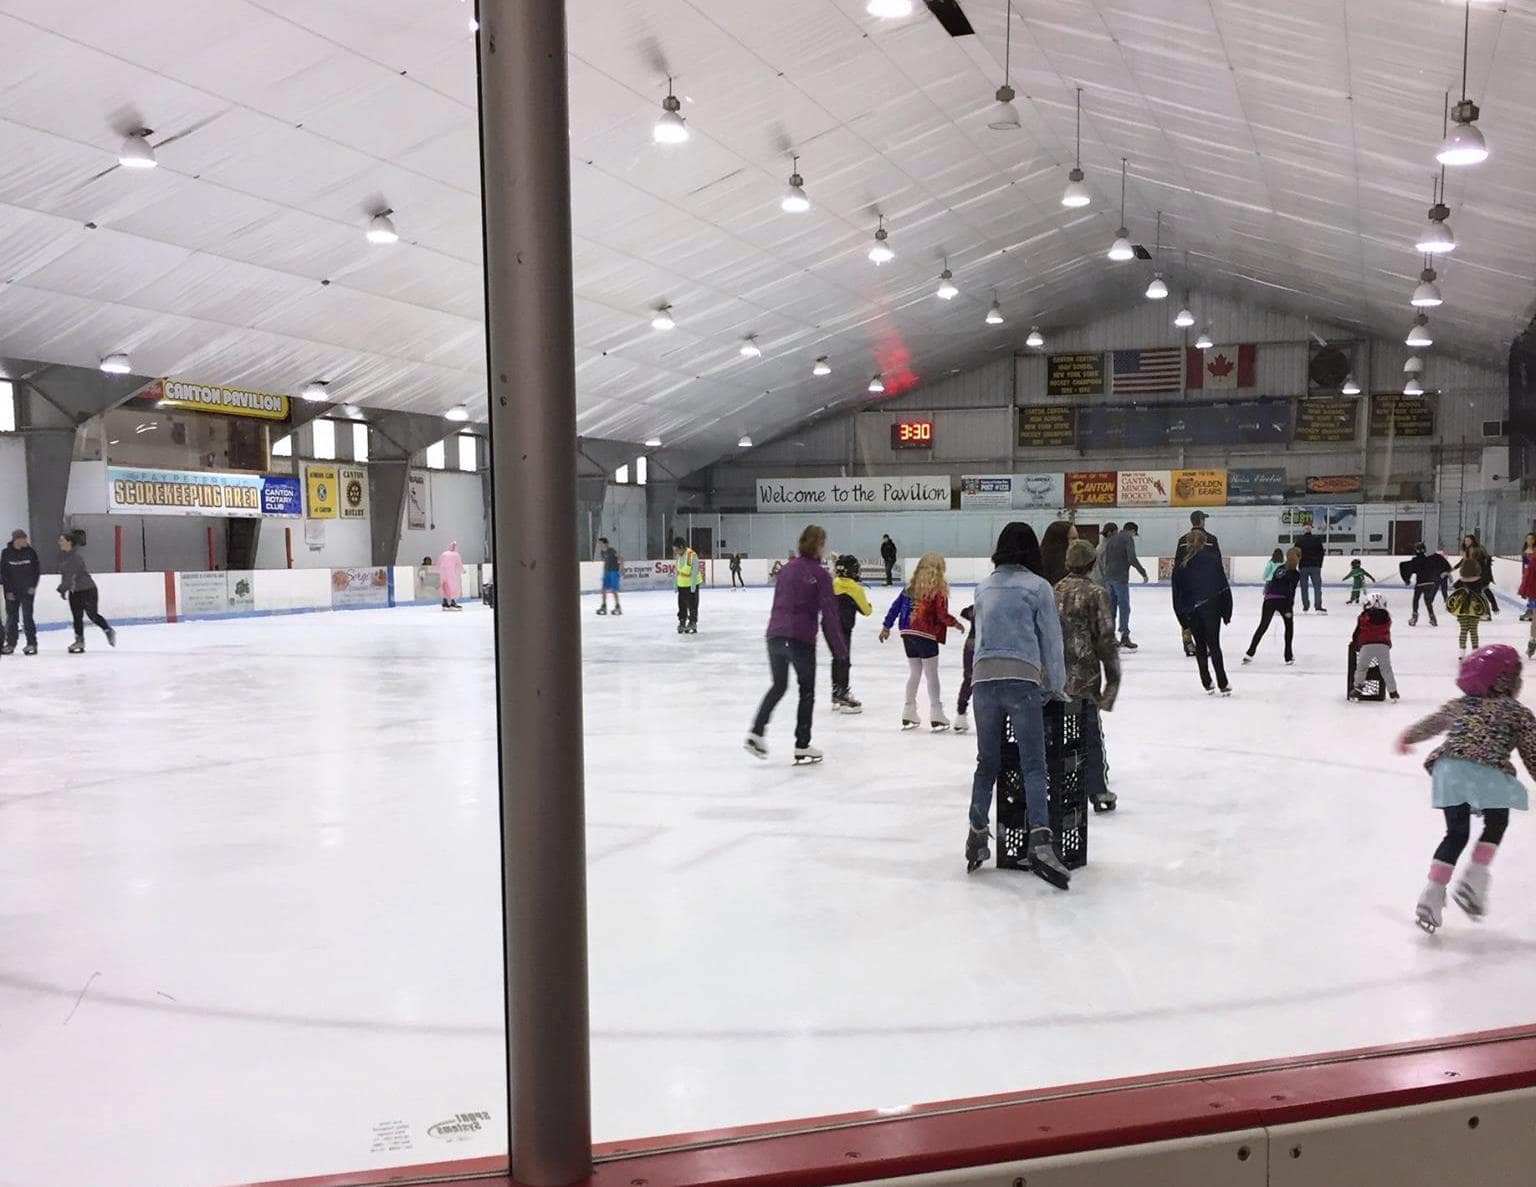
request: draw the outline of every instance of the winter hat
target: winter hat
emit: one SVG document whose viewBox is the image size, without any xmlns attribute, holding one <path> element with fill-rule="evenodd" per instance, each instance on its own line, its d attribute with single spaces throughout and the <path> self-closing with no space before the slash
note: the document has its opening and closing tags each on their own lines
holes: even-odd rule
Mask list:
<svg viewBox="0 0 1536 1187">
<path fill-rule="evenodd" d="M 1096 553 L 1093 545 L 1084 539 L 1078 539 L 1071 542 L 1067 550 L 1066 559 L 1066 564 L 1069 570 L 1076 571 L 1085 571 L 1091 568 L 1096 561 Z"/>
</svg>

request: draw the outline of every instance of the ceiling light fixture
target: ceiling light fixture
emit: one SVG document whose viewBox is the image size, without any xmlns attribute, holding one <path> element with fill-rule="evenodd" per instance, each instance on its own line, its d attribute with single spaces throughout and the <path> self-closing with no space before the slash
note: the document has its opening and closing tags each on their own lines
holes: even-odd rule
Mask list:
<svg viewBox="0 0 1536 1187">
<path fill-rule="evenodd" d="M 994 298 L 985 316 L 985 323 L 989 325 L 999 325 L 1003 324 L 1005 320 L 1000 308 L 1000 304 L 994 294 Z"/>
<path fill-rule="evenodd" d="M 1403 369 L 1405 373 L 1414 374 L 1422 373 L 1424 369 L 1424 362 L 1422 358 L 1416 355 L 1406 358 Z"/>
<path fill-rule="evenodd" d="M 821 356 L 816 359 L 812 369 L 812 375 L 820 377 L 831 374 L 831 369 L 827 356 Z"/>
<path fill-rule="evenodd" d="M 1159 273 L 1155 273 L 1146 290 L 1145 295 L 1148 299 L 1155 300 L 1167 299 L 1169 292 L 1168 286 Z"/>
<path fill-rule="evenodd" d="M 651 325 L 654 330 L 661 331 L 668 331 L 674 328 L 676 324 L 671 313 L 672 307 L 668 304 L 663 304 L 656 309 L 651 320 Z"/>
<path fill-rule="evenodd" d="M 152 134 L 150 129 L 140 129 L 126 136 L 120 148 L 118 158 L 119 165 L 127 169 L 144 170 L 154 169 L 158 163 L 153 149 L 147 138 Z"/>
<path fill-rule="evenodd" d="M 111 374 L 127 374 L 131 372 L 131 363 L 128 355 L 120 352 L 115 352 L 102 357 L 99 362 L 99 369 L 103 372 Z"/>
<path fill-rule="evenodd" d="M 1426 314 L 1420 313 L 1415 318 L 1405 339 L 1405 345 L 1414 348 L 1425 348 L 1433 345 L 1433 338 L 1428 328 L 1428 318 Z"/>
<path fill-rule="evenodd" d="M 745 449 L 752 448 L 753 444 L 752 439 L 749 435 L 743 435 L 738 442 L 738 448 Z"/>
<path fill-rule="evenodd" d="M 1061 205 L 1070 208 L 1078 208 L 1086 206 L 1091 202 L 1091 196 L 1084 182 L 1084 174 L 1081 168 L 1081 101 L 1082 87 L 1077 87 L 1076 92 L 1076 116 L 1077 124 L 1075 166 L 1069 173 L 1069 182 L 1061 197 Z"/>
<path fill-rule="evenodd" d="M 895 253 L 888 245 L 888 234 L 883 225 L 883 215 L 879 215 L 877 229 L 874 238 L 875 242 L 868 252 L 868 258 L 878 266 L 895 259 Z"/>
<path fill-rule="evenodd" d="M 1037 326 L 1032 326 L 1026 338 L 1026 345 L 1032 348 L 1038 349 L 1044 347 L 1044 338 Z"/>
<path fill-rule="evenodd" d="M 327 382 L 322 380 L 311 380 L 302 387 L 300 397 L 307 401 L 314 402 L 324 401 L 328 398 L 327 394 L 328 386 Z"/>
<path fill-rule="evenodd" d="M 873 16 L 884 19 L 896 19 L 910 16 L 913 10 L 912 0 L 867 0 L 866 6 L 866 12 Z"/>
<path fill-rule="evenodd" d="M 787 213 L 803 213 L 809 211 L 811 207 L 810 201 L 804 190 L 804 180 L 798 169 L 798 154 L 792 157 L 792 171 L 789 179 L 787 191 L 781 201 L 781 209 Z"/>
<path fill-rule="evenodd" d="M 1134 258 L 1134 250 L 1128 236 L 1125 217 L 1126 174 L 1127 164 L 1126 158 L 1122 158 L 1122 177 L 1120 211 L 1120 224 L 1114 241 L 1107 253 L 1109 259 L 1113 261 L 1126 261 Z"/>
<path fill-rule="evenodd" d="M 988 121 L 988 128 L 1001 132 L 1018 131 L 1021 127 L 1020 115 L 1014 104 L 1016 93 L 1010 84 L 1011 68 L 1011 28 L 1012 0 L 1007 0 L 1007 14 L 1005 22 L 1005 63 L 1004 80 L 995 93 L 995 103 Z"/>
<path fill-rule="evenodd" d="M 359 419 L 363 416 L 361 407 L 352 403 L 348 403 L 343 406 L 343 411 L 346 416 L 355 419 Z"/>
<path fill-rule="evenodd" d="M 1470 26 L 1470 2 L 1465 9 L 1461 98 L 1450 112 L 1450 121 L 1454 125 L 1446 134 L 1436 158 L 1444 166 L 1464 166 L 1478 164 L 1487 159 L 1489 151 L 1482 133 L 1475 125 L 1480 114 L 1478 106 L 1467 96 L 1468 49 Z"/>
<path fill-rule="evenodd" d="M 1211 333 L 1210 327 L 1206 326 L 1201 331 L 1197 337 L 1195 343 L 1196 348 L 1202 350 L 1209 349 L 1214 346 L 1214 340 Z"/>
<path fill-rule="evenodd" d="M 1429 308 L 1443 304 L 1443 297 L 1437 283 L 1437 274 L 1426 258 L 1426 265 L 1420 275 L 1420 283 L 1415 289 L 1411 298 L 1411 304 L 1416 307 Z"/>
<path fill-rule="evenodd" d="M 1341 393 L 1346 396 L 1358 396 L 1361 392 L 1361 387 L 1355 379 L 1352 373 L 1347 375 L 1341 389 Z"/>
<path fill-rule="evenodd" d="M 663 109 L 653 128 L 653 142 L 670 145 L 684 143 L 691 137 L 684 118 L 681 114 L 681 104 L 673 92 L 672 76 L 667 77 L 668 92 L 662 103 Z"/>
<path fill-rule="evenodd" d="M 762 356 L 762 349 L 756 344 L 755 335 L 748 335 L 739 347 L 739 353 L 742 358 L 757 358 Z"/>
<path fill-rule="evenodd" d="M 947 256 L 944 267 L 940 275 L 938 286 L 936 290 L 936 296 L 944 301 L 952 300 L 960 291 L 953 281 L 953 275 L 947 265 Z"/>
<path fill-rule="evenodd" d="M 663 446 L 660 437 L 649 437 L 644 442 L 644 447 L 654 449 Z"/>
<path fill-rule="evenodd" d="M 1160 235 L 1161 213 L 1159 209 L 1157 216 L 1156 236 L 1153 259 L 1154 265 L 1154 274 L 1145 292 L 1147 298 L 1153 300 L 1165 299 L 1169 294 L 1169 288 L 1162 278 L 1160 270 L 1156 270 L 1160 257 Z"/>
<path fill-rule="evenodd" d="M 467 422 L 470 418 L 470 413 L 466 404 L 460 403 L 449 408 L 444 415 L 447 420 L 455 422 Z"/>
<path fill-rule="evenodd" d="M 1417 378 L 1411 376 L 1405 383 L 1402 390 L 1404 395 L 1413 396 L 1423 395 L 1425 389 Z"/>
<path fill-rule="evenodd" d="M 1186 302 L 1181 307 L 1174 317 L 1174 325 L 1181 328 L 1187 328 L 1195 324 L 1195 317 L 1189 308 L 1186 297 Z"/>
<path fill-rule="evenodd" d="M 1429 226 L 1422 232 L 1415 246 L 1418 251 L 1427 254 L 1438 254 L 1450 252 L 1455 248 L 1455 236 L 1448 224 L 1449 208 L 1444 204 L 1445 167 L 1442 163 L 1437 182 L 1432 179 L 1432 191 L 1433 203 L 1428 212 Z M 1445 99 L 1448 105 L 1448 92 Z"/>
<path fill-rule="evenodd" d="M 884 393 L 885 387 L 882 377 L 879 373 L 875 373 L 872 378 L 867 389 L 871 393 Z"/>
<path fill-rule="evenodd" d="M 393 244 L 398 241 L 399 236 L 390 216 L 395 212 L 390 209 L 382 209 L 370 217 L 365 234 L 368 242 L 377 245 Z"/>
</svg>

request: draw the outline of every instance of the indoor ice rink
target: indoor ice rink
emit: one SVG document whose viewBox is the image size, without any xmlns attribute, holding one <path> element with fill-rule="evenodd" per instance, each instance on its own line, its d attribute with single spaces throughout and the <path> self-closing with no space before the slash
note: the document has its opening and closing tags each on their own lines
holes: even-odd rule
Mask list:
<svg viewBox="0 0 1536 1187">
<path fill-rule="evenodd" d="M 1527 803 L 1536 761 L 1536 564 L 1536 0 L 233 0 L 0 0 L 0 1187 L 1443 1187 L 1530 1187 L 1536 1152 L 1536 851 Z M 983 820 L 972 792 L 1007 703 L 1031 774 L 1001 769 Z M 1199 655 L 1219 633 L 1229 687 L 1204 687 Z M 797 738 L 798 679 L 814 657 L 814 722 Z M 768 719 L 756 716 L 776 670 L 788 689 Z M 852 621 L 849 674 L 833 663 Z"/>
</svg>

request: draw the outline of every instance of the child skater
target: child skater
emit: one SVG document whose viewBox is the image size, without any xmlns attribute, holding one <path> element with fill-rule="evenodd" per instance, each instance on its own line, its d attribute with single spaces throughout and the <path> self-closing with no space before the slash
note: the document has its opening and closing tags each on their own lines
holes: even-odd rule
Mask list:
<svg viewBox="0 0 1536 1187">
<path fill-rule="evenodd" d="M 833 586 L 844 636 L 851 654 L 842 658 L 834 657 L 832 665 L 832 693 L 833 711 L 854 714 L 862 713 L 862 704 L 851 695 L 850 688 L 852 632 L 859 616 L 868 616 L 873 613 L 865 588 L 860 584 L 861 568 L 858 558 L 850 554 L 841 554 L 836 559 Z"/>
<path fill-rule="evenodd" d="M 1432 775 L 1432 804 L 1444 811 L 1447 832 L 1433 855 L 1427 883 L 1415 909 L 1418 925 L 1431 934 L 1442 925 L 1447 886 L 1470 835 L 1470 818 L 1474 813 L 1483 816 L 1483 827 L 1469 865 L 1455 889 L 1455 902 L 1474 920 L 1487 914 L 1491 864 L 1508 824 L 1510 810 L 1528 808 L 1527 792 L 1517 778 L 1509 754 L 1517 749 L 1528 771 L 1536 771 L 1536 717 L 1517 699 L 1521 684 L 1521 660 L 1514 648 L 1498 643 L 1475 650 L 1462 661 L 1456 683 L 1464 694 L 1409 728 L 1397 739 L 1397 751 L 1404 754 L 1416 743 L 1444 733 L 1446 739 L 1423 764 Z"/>
<path fill-rule="evenodd" d="M 75 640 L 66 650 L 73 655 L 85 652 L 84 621 L 87 617 L 103 631 L 110 646 L 116 647 L 116 632 L 98 610 L 99 591 L 87 567 L 84 556 L 79 550 L 86 543 L 86 534 L 81 528 L 59 534 L 60 555 L 59 564 L 60 584 L 57 591 L 68 603 L 72 613 Z"/>
<path fill-rule="evenodd" d="M 973 605 L 960 610 L 960 616 L 971 629 L 965 638 L 963 649 L 963 676 L 957 702 L 957 713 L 953 728 L 955 733 L 962 734 L 969 732 L 969 719 L 968 714 L 972 691 L 976 638 L 974 628 L 974 618 L 975 610 Z M 1536 647 L 1536 625 L 1533 625 L 1533 640 L 1532 647 Z"/>
<path fill-rule="evenodd" d="M 947 629 L 952 628 L 964 633 L 964 626 L 948 612 L 948 588 L 945 576 L 945 560 L 939 553 L 927 553 L 920 558 L 909 584 L 887 613 L 879 638 L 882 643 L 888 638 L 893 623 L 898 624 L 909 663 L 909 672 L 903 711 L 902 730 L 912 730 L 919 724 L 916 701 L 919 682 L 927 682 L 930 706 L 930 726 L 934 733 L 950 729 L 950 723 L 943 713 L 938 664 L 939 647 L 946 641 Z"/>
<path fill-rule="evenodd" d="M 1273 551 L 1271 557 L 1265 566 L 1262 580 L 1266 585 L 1275 574 L 1285 567 L 1285 552 L 1277 546 Z"/>
<path fill-rule="evenodd" d="M 1446 607 L 1457 620 L 1459 627 L 1458 645 L 1460 656 L 1464 658 L 1467 654 L 1468 642 L 1474 652 L 1479 646 L 1479 622 L 1488 615 L 1487 604 L 1480 592 L 1481 569 L 1476 560 L 1469 557 L 1463 559 L 1457 570 L 1458 579 L 1445 599 Z"/>
<path fill-rule="evenodd" d="M 1347 603 L 1355 604 L 1360 602 L 1364 583 L 1369 579 L 1373 584 L 1377 581 L 1375 577 L 1364 570 L 1359 559 L 1355 557 L 1345 578 L 1351 583 L 1351 593 Z"/>
<path fill-rule="evenodd" d="M 1400 700 L 1391 663 L 1391 618 L 1383 593 L 1373 593 L 1366 596 L 1351 641 L 1355 654 L 1354 669 L 1349 699 L 1358 699 L 1364 686 L 1366 675 L 1372 663 L 1376 664 L 1391 700 Z"/>
</svg>

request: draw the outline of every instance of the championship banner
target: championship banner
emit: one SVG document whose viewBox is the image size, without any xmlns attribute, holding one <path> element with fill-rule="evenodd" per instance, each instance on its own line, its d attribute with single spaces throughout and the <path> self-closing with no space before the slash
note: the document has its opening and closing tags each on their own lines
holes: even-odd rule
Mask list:
<svg viewBox="0 0 1536 1187">
<path fill-rule="evenodd" d="M 1104 391 L 1104 355 L 1098 352 L 1079 352 L 1047 355 L 1046 396 L 1055 398 L 1099 394 Z"/>
<path fill-rule="evenodd" d="M 1294 440 L 1298 443 L 1341 443 L 1354 441 L 1357 435 L 1358 401 L 1352 398 L 1309 397 L 1295 401 L 1295 421 Z"/>
<path fill-rule="evenodd" d="M 147 468 L 107 466 L 108 513 L 174 516 L 214 516 L 257 519 L 266 516 L 296 516 L 298 512 L 298 480 L 283 476 L 165 470 Z"/>
<path fill-rule="evenodd" d="M 331 575 L 331 603 L 333 607 L 388 606 L 388 571 L 382 567 L 333 569 Z"/>
<path fill-rule="evenodd" d="M 361 520 L 369 517 L 369 493 L 367 470 L 357 467 L 339 467 L 337 485 L 339 501 L 339 518 L 346 520 Z"/>
<path fill-rule="evenodd" d="M 1265 468 L 1231 469 L 1227 470 L 1227 505 L 1247 505 L 1280 504 L 1284 502 L 1287 483 L 1286 472 L 1283 467 L 1265 467 Z"/>
<path fill-rule="evenodd" d="M 1183 469 L 1172 471 L 1172 494 L 1171 505 L 1177 507 L 1208 506 L 1221 506 L 1227 503 L 1227 473 L 1225 469 Z"/>
<path fill-rule="evenodd" d="M 1169 506 L 1171 501 L 1172 479 L 1170 470 L 1150 471 L 1141 470 L 1131 471 L 1121 470 L 1118 474 L 1118 504 L 1122 507 L 1149 506 Z"/>
<path fill-rule="evenodd" d="M 1057 404 L 1032 404 L 1018 407 L 1016 441 L 1019 448 L 1072 448 L 1075 442 L 1075 409 L 1073 405 Z"/>
<path fill-rule="evenodd" d="M 167 409 L 203 412 L 283 422 L 289 418 L 290 404 L 287 395 L 193 383 L 167 377 L 157 382 L 143 393 L 153 399 L 158 394 L 158 406 Z"/>
<path fill-rule="evenodd" d="M 333 465 L 306 465 L 304 469 L 307 507 L 306 514 L 309 519 L 338 519 L 338 468 Z"/>
<path fill-rule="evenodd" d="M 1065 507 L 1091 506 L 1114 507 L 1117 500 L 1117 471 L 1093 471 L 1089 472 L 1068 472 L 1065 476 Z"/>
<path fill-rule="evenodd" d="M 1410 396 L 1394 392 L 1372 394 L 1370 398 L 1369 417 L 1369 434 L 1373 437 L 1408 437 L 1421 438 L 1432 437 L 1434 433 L 1434 398 L 1429 394 Z"/>
</svg>

